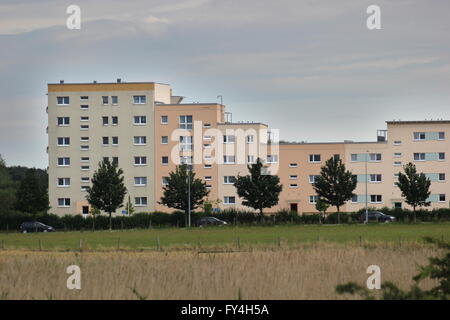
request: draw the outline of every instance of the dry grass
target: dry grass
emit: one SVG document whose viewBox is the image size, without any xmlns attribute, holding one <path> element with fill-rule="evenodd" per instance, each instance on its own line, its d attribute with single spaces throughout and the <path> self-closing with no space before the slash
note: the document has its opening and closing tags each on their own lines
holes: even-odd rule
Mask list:
<svg viewBox="0 0 450 320">
<path fill-rule="evenodd" d="M 248 252 L 203 254 L 192 251 L 148 252 L 91 252 L 81 253 L 6 251 L 0 252 L 0 299 L 212 299 L 238 299 L 240 293 L 242 299 L 342 299 L 351 297 L 340 296 L 335 293 L 334 289 L 337 284 L 353 281 L 364 284 L 367 278 L 366 267 L 372 264 L 380 265 L 382 273 L 382 281 L 393 281 L 406 289 L 412 284 L 411 279 L 417 272 L 417 265 L 427 263 L 427 257 L 438 254 L 438 249 L 429 246 L 410 244 L 399 247 L 392 244 L 382 244 L 363 247 L 353 244 L 333 244 L 317 243 L 286 249 L 276 247 Z M 67 290 L 66 285 L 67 275 L 65 271 L 70 264 L 80 265 L 82 273 L 82 290 Z"/>
</svg>

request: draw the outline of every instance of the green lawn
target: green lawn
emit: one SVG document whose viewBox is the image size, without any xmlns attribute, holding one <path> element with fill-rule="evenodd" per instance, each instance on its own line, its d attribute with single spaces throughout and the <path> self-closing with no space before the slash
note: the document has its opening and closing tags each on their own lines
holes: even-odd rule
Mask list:
<svg viewBox="0 0 450 320">
<path fill-rule="evenodd" d="M 241 227 L 205 228 L 205 229 L 194 228 L 190 230 L 173 228 L 161 229 L 117 231 L 39 233 L 19 234 L 21 233 L 0 234 L 0 245 L 7 249 L 24 249 L 39 250 L 39 242 L 43 250 L 78 250 L 81 238 L 83 245 L 90 249 L 111 248 L 117 248 L 119 243 L 121 248 L 146 249 L 155 249 L 159 240 L 161 247 L 171 247 L 196 246 L 200 244 L 204 246 L 217 246 L 236 245 L 239 239 L 240 245 L 258 245 L 277 244 L 279 240 L 284 244 L 319 241 L 336 242 L 359 242 L 361 236 L 364 241 L 390 242 L 407 241 L 421 242 L 423 237 L 427 236 L 439 238 L 450 239 L 450 223 L 422 223 L 420 224 L 382 224 L 360 225 L 297 225 Z"/>
</svg>

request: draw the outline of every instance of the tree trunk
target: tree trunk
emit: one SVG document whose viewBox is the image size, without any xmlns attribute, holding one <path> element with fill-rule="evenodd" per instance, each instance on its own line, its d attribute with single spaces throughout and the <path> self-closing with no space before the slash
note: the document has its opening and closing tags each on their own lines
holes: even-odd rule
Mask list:
<svg viewBox="0 0 450 320">
<path fill-rule="evenodd" d="M 337 206 L 338 221 L 338 224 L 340 224 L 340 208 L 341 207 Z"/>
<path fill-rule="evenodd" d="M 112 231 L 112 214 L 113 213 L 109 212 L 109 230 Z"/>
<path fill-rule="evenodd" d="M 260 214 L 260 221 L 262 225 L 263 222 L 263 208 L 259 208 Z"/>
</svg>

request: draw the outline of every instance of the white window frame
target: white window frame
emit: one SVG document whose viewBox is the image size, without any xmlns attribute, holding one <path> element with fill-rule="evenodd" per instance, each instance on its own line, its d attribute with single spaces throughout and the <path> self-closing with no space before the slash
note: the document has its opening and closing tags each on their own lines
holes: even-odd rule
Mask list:
<svg viewBox="0 0 450 320">
<path fill-rule="evenodd" d="M 369 182 L 372 183 L 381 183 L 382 181 L 382 174 L 369 174 Z M 375 177 L 375 180 L 371 179 L 374 177 Z M 378 180 L 378 177 L 380 177 L 380 180 Z"/>
<path fill-rule="evenodd" d="M 70 182 L 70 177 L 64 177 L 62 178 L 58 178 L 57 181 L 57 186 L 62 188 L 66 188 L 70 187 L 71 183 Z M 63 183 L 60 183 L 61 182 Z"/>
<path fill-rule="evenodd" d="M 147 143 L 147 141 L 146 136 L 134 136 L 133 139 L 133 145 L 139 146 L 146 145 Z"/>
<path fill-rule="evenodd" d="M 223 179 L 223 184 L 228 185 L 233 185 L 235 183 L 236 179 L 236 177 L 234 176 L 224 176 Z M 229 181 L 231 180 L 234 179 L 234 181 L 232 182 Z"/>
<path fill-rule="evenodd" d="M 111 96 L 111 104 L 114 105 L 118 105 L 119 103 L 119 101 L 118 96 Z M 116 100 L 116 102 L 114 102 L 114 97 Z"/>
<path fill-rule="evenodd" d="M 145 115 L 140 115 L 142 116 L 133 116 L 133 124 L 136 125 L 143 126 L 147 124 L 147 120 Z M 139 121 L 136 121 L 137 120 Z"/>
<path fill-rule="evenodd" d="M 161 121 L 160 123 L 164 125 L 168 124 L 169 119 L 168 115 L 162 115 L 161 117 Z M 163 121 L 164 117 L 166 121 Z"/>
<path fill-rule="evenodd" d="M 318 199 L 318 196 L 316 195 L 310 195 L 309 198 L 309 203 L 312 204 L 316 204 Z"/>
<path fill-rule="evenodd" d="M 133 98 L 133 104 L 138 105 L 146 104 L 147 102 L 146 95 L 134 95 Z"/>
<path fill-rule="evenodd" d="M 369 156 L 369 162 L 381 162 L 382 160 L 382 154 L 380 153 L 370 153 Z"/>
<path fill-rule="evenodd" d="M 56 100 L 57 100 L 56 103 L 59 106 L 66 106 L 70 104 L 70 97 L 68 96 L 58 96 Z M 58 101 L 61 97 L 62 99 L 62 103 L 59 103 Z"/>
<path fill-rule="evenodd" d="M 102 105 L 109 105 L 109 96 L 102 96 Z M 105 99 L 106 97 L 106 101 L 105 103 Z"/>
<path fill-rule="evenodd" d="M 426 133 L 424 132 L 413 132 L 413 140 L 416 141 L 424 141 L 426 138 Z M 423 134 L 423 139 L 422 137 Z"/>
<path fill-rule="evenodd" d="M 57 126 L 61 127 L 65 127 L 70 126 L 70 117 L 57 117 Z M 62 123 L 60 125 L 59 120 L 62 119 Z M 67 119 L 67 123 L 66 121 Z"/>
<path fill-rule="evenodd" d="M 371 194 L 370 197 L 370 203 L 377 204 L 381 203 L 383 202 L 382 195 L 378 194 Z M 375 197 L 375 201 L 372 201 L 372 197 Z M 380 197 L 380 200 L 378 200 L 378 197 Z"/>
<path fill-rule="evenodd" d="M 266 163 L 278 163 L 278 155 L 267 155 L 267 159 Z"/>
<path fill-rule="evenodd" d="M 188 130 L 192 130 L 193 126 L 193 116 L 191 115 L 180 115 L 179 118 L 179 129 Z M 190 123 L 188 120 L 190 116 Z"/>
<path fill-rule="evenodd" d="M 134 186 L 139 187 L 143 187 L 147 186 L 147 177 L 143 177 L 142 176 L 138 177 L 134 177 Z"/>
<path fill-rule="evenodd" d="M 58 157 L 57 160 L 57 166 L 60 167 L 69 167 L 70 165 L 70 157 Z M 59 164 L 59 159 L 62 159 L 63 164 Z M 68 162 L 68 164 L 65 163 Z M 66 161 L 67 160 L 69 161 Z"/>
<path fill-rule="evenodd" d="M 445 132 L 444 131 L 440 131 L 439 133 L 438 131 L 438 140 L 441 141 L 445 140 L 446 139 L 445 134 Z M 442 133 L 443 137 L 441 139 L 441 135 Z"/>
<path fill-rule="evenodd" d="M 145 156 L 134 156 L 134 166 L 146 166 L 147 164 L 147 157 Z"/>
<path fill-rule="evenodd" d="M 254 142 L 254 135 L 247 135 L 246 140 L 247 144 L 255 143 Z"/>
<path fill-rule="evenodd" d="M 290 163 L 289 166 L 291 168 L 297 168 L 298 166 L 298 164 L 296 163 Z"/>
<path fill-rule="evenodd" d="M 438 202 L 443 203 L 447 202 L 446 201 L 446 194 L 439 194 L 439 198 Z M 441 199 L 442 195 L 444 199 L 442 201 Z"/>
<path fill-rule="evenodd" d="M 70 137 L 58 137 L 57 140 L 57 146 L 60 147 L 69 147 L 70 145 Z M 61 145 L 59 139 L 63 139 L 63 143 Z"/>
<path fill-rule="evenodd" d="M 169 143 L 169 137 L 167 136 L 161 136 L 161 144 L 164 144 L 165 145 Z M 166 142 L 164 142 L 164 138 L 166 138 Z"/>
<path fill-rule="evenodd" d="M 71 204 L 71 202 L 70 198 L 58 198 L 57 203 L 58 201 L 58 207 L 63 208 L 70 208 Z M 65 204 L 60 204 L 60 200 L 64 200 L 62 202 Z"/>
<path fill-rule="evenodd" d="M 169 163 L 169 157 L 167 156 L 162 156 L 161 159 L 161 165 L 167 166 Z M 167 159 L 167 162 L 164 162 L 164 159 Z"/>
<path fill-rule="evenodd" d="M 135 207 L 146 207 L 148 205 L 148 201 L 147 197 L 135 197 Z"/>
<path fill-rule="evenodd" d="M 225 135 L 224 134 L 223 139 L 224 144 L 232 144 L 236 142 L 236 136 L 234 135 Z"/>
<path fill-rule="evenodd" d="M 236 158 L 234 155 L 224 155 L 223 158 L 223 163 L 226 164 L 235 164 Z M 227 161 L 230 159 L 232 159 L 232 161 Z"/>
<path fill-rule="evenodd" d="M 320 163 L 321 161 L 321 154 L 310 154 L 309 157 L 309 163 Z M 319 158 L 319 160 L 316 160 L 317 155 Z"/>
<path fill-rule="evenodd" d="M 419 161 L 421 162 L 426 160 L 426 153 L 413 153 L 413 160 L 415 161 Z M 420 156 L 418 158 L 420 159 L 416 159 L 416 155 Z M 422 156 L 423 154 L 423 158 Z"/>
<path fill-rule="evenodd" d="M 236 197 L 234 196 L 224 196 L 224 205 L 235 205 L 236 203 Z M 233 199 L 233 202 L 230 202 L 231 199 Z"/>
<path fill-rule="evenodd" d="M 191 136 L 180 136 L 179 139 L 179 150 L 182 151 L 192 151 L 193 149 L 193 137 Z"/>
</svg>

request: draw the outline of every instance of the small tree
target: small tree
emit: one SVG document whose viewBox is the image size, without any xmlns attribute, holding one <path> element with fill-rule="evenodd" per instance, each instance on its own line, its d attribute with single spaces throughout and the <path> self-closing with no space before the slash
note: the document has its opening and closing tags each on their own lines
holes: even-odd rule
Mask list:
<svg viewBox="0 0 450 320">
<path fill-rule="evenodd" d="M 91 179 L 92 183 L 92 187 L 88 188 L 86 198 L 91 205 L 92 206 L 109 213 L 109 227 L 112 231 L 112 212 L 115 212 L 119 208 L 123 206 L 123 203 L 126 192 L 126 188 L 124 184 L 123 170 L 117 167 L 116 163 L 111 163 L 109 159 L 105 159 L 99 163 L 99 167 Z"/>
<path fill-rule="evenodd" d="M 90 214 L 92 215 L 93 221 L 92 228 L 93 226 L 93 231 L 95 231 L 95 220 L 97 216 L 101 214 L 101 210 L 93 206 L 91 206 Z"/>
<path fill-rule="evenodd" d="M 243 206 L 247 206 L 259 211 L 261 218 L 263 215 L 263 208 L 269 208 L 277 204 L 279 200 L 279 195 L 282 190 L 279 177 L 277 176 L 266 174 L 262 174 L 263 165 L 260 159 L 258 158 L 256 163 L 247 166 L 250 174 L 245 176 L 238 176 L 234 184 L 237 190 L 238 196 L 244 199 L 242 202 Z"/>
<path fill-rule="evenodd" d="M 37 173 L 36 169 L 32 168 L 27 170 L 24 179 L 20 183 L 19 187 L 16 194 L 16 208 L 23 212 L 31 213 L 34 217 L 38 212 L 43 211 L 47 211 L 49 208 L 48 190 L 44 184 L 40 180 Z"/>
<path fill-rule="evenodd" d="M 322 198 L 319 197 L 316 203 L 315 207 L 318 212 L 319 210 L 319 222 L 322 223 L 322 219 L 325 219 L 326 215 L 326 211 L 330 206 L 329 204 L 325 202 Z"/>
<path fill-rule="evenodd" d="M 404 166 L 404 174 L 399 172 L 398 182 L 395 183 L 400 189 L 402 193 L 402 197 L 404 197 L 406 202 L 413 207 L 414 218 L 414 222 L 416 222 L 416 207 L 426 206 L 430 206 L 430 201 L 428 201 L 431 192 L 429 190 L 431 182 L 423 173 L 418 174 L 416 168 L 414 164 L 410 162 Z"/>
<path fill-rule="evenodd" d="M 132 203 L 130 195 L 129 194 L 128 199 L 126 205 L 127 215 L 130 216 L 134 214 L 135 213 L 135 209 Z"/>
<path fill-rule="evenodd" d="M 204 199 L 208 196 L 209 192 L 206 187 L 206 183 L 201 180 L 202 179 L 195 178 L 195 173 L 193 170 L 189 170 L 186 164 L 177 166 L 174 172 L 170 172 L 167 180 L 167 184 L 163 187 L 163 195 L 158 203 L 176 209 L 182 210 L 186 212 L 186 218 L 187 216 L 189 207 L 188 194 L 188 180 L 190 183 L 190 207 L 193 211 L 204 203 Z"/>
<path fill-rule="evenodd" d="M 319 197 L 323 199 L 324 202 L 332 206 L 336 206 L 338 214 L 338 225 L 340 222 L 340 207 L 345 204 L 345 202 L 351 199 L 357 184 L 357 180 L 355 176 L 353 176 L 352 172 L 346 170 L 345 166 L 340 159 L 339 160 L 333 157 L 326 161 L 325 165 L 321 169 L 320 176 L 317 177 L 313 186 Z"/>
</svg>

